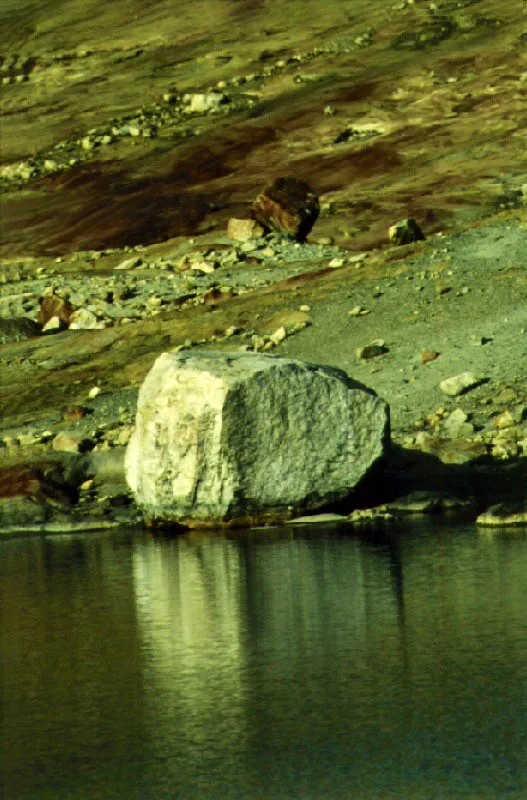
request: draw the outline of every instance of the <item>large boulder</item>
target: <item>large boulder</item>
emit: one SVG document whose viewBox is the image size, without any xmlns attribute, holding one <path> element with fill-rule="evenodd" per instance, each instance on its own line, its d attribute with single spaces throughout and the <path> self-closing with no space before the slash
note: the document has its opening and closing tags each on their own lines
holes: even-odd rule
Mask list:
<svg viewBox="0 0 527 800">
<path fill-rule="evenodd" d="M 157 359 L 140 390 L 135 430 L 126 453 L 126 477 L 147 522 L 153 525 L 178 523 L 192 527 L 264 524 L 283 520 L 345 498 L 383 452 L 389 436 L 389 410 L 387 404 L 370 390 L 337 369 L 266 354 L 184 351 L 164 354 Z"/>
</svg>

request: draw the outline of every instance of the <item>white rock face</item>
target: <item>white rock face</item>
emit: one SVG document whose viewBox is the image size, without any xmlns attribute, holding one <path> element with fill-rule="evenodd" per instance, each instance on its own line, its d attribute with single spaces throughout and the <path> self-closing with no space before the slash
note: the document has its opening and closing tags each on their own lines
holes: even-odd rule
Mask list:
<svg viewBox="0 0 527 800">
<path fill-rule="evenodd" d="M 71 314 L 69 326 L 70 329 L 102 329 L 106 326 L 103 320 L 99 320 L 95 314 L 86 308 L 79 308 Z"/>
<path fill-rule="evenodd" d="M 389 435 L 389 411 L 386 402 L 339 370 L 267 354 L 183 351 L 163 354 L 157 359 L 140 390 L 135 430 L 126 453 L 126 477 L 147 520 L 155 524 L 180 523 L 192 526 L 245 525 L 282 520 L 344 498 L 382 454 Z"/>
<path fill-rule="evenodd" d="M 198 94 L 185 94 L 183 97 L 183 101 L 188 111 L 195 113 L 204 113 L 217 111 L 222 104 L 226 102 L 226 98 L 224 94 L 216 93 Z"/>
</svg>

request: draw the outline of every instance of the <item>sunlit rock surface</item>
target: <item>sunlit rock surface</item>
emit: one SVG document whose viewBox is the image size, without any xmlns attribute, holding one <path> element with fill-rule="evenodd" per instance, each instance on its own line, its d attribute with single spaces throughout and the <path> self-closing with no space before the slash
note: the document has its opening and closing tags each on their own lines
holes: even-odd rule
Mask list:
<svg viewBox="0 0 527 800">
<path fill-rule="evenodd" d="M 340 371 L 296 360 L 249 353 L 185 353 L 160 355 L 143 384 L 139 396 L 136 431 L 129 446 L 126 459 L 127 479 L 148 519 L 155 523 L 180 522 L 191 525 L 242 524 L 280 520 L 345 497 L 383 453 L 388 434 L 388 408 L 384 401 Z"/>
</svg>

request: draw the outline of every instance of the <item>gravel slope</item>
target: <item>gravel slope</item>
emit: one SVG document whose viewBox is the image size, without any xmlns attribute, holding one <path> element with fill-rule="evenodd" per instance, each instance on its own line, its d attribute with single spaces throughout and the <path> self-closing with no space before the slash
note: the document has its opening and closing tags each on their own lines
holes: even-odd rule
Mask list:
<svg viewBox="0 0 527 800">
<path fill-rule="evenodd" d="M 453 407 L 457 405 L 477 414 L 480 399 L 486 398 L 502 384 L 514 383 L 523 391 L 527 345 L 527 312 L 525 303 L 527 292 L 527 228 L 523 222 L 497 219 L 465 232 L 428 240 L 418 253 L 395 263 L 384 277 L 374 276 L 350 287 L 342 286 L 328 298 L 312 307 L 311 314 L 314 324 L 300 336 L 286 340 L 280 350 L 285 354 L 337 365 L 376 390 L 391 405 L 394 433 L 398 437 L 413 429 L 413 422 L 440 406 Z M 446 398 L 438 388 L 441 380 L 468 370 L 489 382 L 459 398 Z M 378 339 L 384 340 L 388 349 L 386 354 L 365 362 L 357 359 L 355 349 Z M 440 352 L 435 360 L 422 364 L 419 350 Z M 372 313 L 351 317 L 347 312 L 359 305 Z"/>
</svg>

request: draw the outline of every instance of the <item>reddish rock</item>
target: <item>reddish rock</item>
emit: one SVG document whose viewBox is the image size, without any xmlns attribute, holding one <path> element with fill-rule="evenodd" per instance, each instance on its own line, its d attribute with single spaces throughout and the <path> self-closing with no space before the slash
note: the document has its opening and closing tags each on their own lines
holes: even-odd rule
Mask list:
<svg viewBox="0 0 527 800">
<path fill-rule="evenodd" d="M 79 420 L 85 417 L 88 411 L 85 407 L 78 405 L 72 405 L 63 409 L 62 414 L 62 418 L 65 420 L 74 422 Z"/>
<path fill-rule="evenodd" d="M 22 495 L 27 496 L 36 497 L 41 493 L 42 485 L 42 471 L 25 465 L 17 465 L 12 467 L 8 467 L 0 469 L 0 498 L 20 496 Z"/>
<path fill-rule="evenodd" d="M 75 494 L 73 489 L 67 486 L 59 474 L 56 462 L 43 462 L 31 464 L 18 464 L 0 468 L 0 499 L 23 497 L 44 501 L 71 502 Z"/>
<path fill-rule="evenodd" d="M 279 177 L 259 195 L 253 203 L 251 211 L 254 219 L 262 225 L 265 229 L 279 232 L 300 240 L 304 240 L 311 230 L 319 214 L 319 202 L 317 196 L 307 183 L 293 177 Z"/>
<path fill-rule="evenodd" d="M 40 307 L 37 318 L 38 323 L 43 326 L 53 317 L 57 317 L 67 325 L 69 325 L 71 316 L 75 308 L 68 300 L 53 292 L 54 293 L 46 294 L 39 298 L 39 303 Z"/>
<path fill-rule="evenodd" d="M 432 351 L 423 349 L 421 349 L 419 355 L 420 360 L 423 365 L 436 359 L 440 356 L 440 353 L 436 351 Z"/>
</svg>

